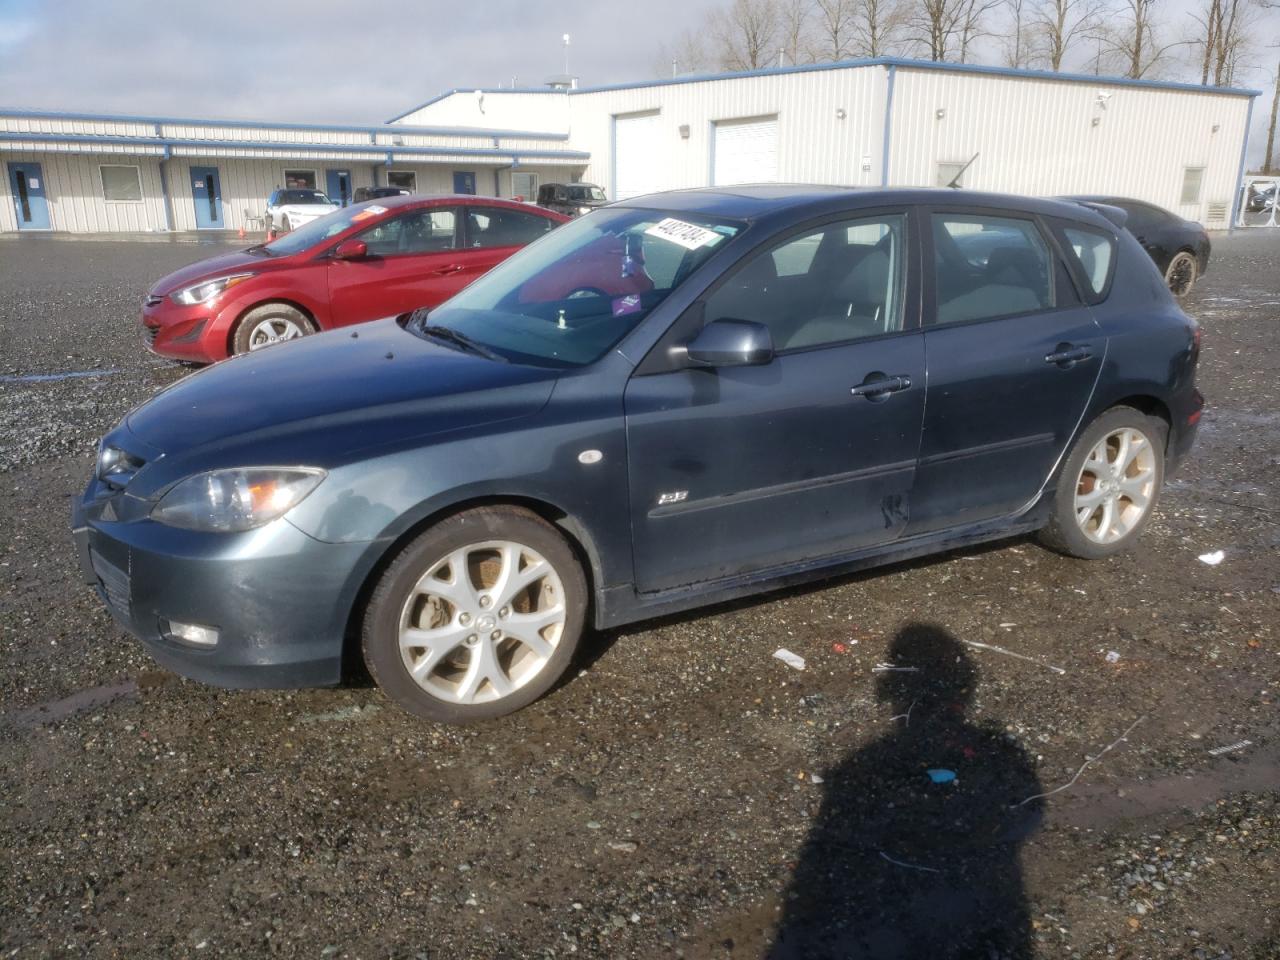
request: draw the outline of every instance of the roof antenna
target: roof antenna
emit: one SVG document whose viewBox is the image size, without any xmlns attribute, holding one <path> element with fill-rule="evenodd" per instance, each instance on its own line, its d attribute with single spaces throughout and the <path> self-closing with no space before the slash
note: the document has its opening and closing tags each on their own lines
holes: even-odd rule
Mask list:
<svg viewBox="0 0 1280 960">
<path fill-rule="evenodd" d="M 947 185 L 948 188 L 957 189 L 961 188 L 960 180 L 963 175 L 976 160 L 980 154 L 976 152 L 961 168 Z"/>
</svg>

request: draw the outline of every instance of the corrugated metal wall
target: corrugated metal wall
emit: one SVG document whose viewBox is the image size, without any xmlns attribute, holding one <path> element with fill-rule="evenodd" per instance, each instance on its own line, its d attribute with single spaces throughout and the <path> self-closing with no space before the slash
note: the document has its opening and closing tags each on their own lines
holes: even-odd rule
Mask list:
<svg viewBox="0 0 1280 960">
<path fill-rule="evenodd" d="M 451 93 L 396 120 L 391 126 L 411 125 L 525 130 L 543 132 L 569 132 L 569 95 L 550 91 L 466 91 Z"/>
<path fill-rule="evenodd" d="M 1248 97 L 1175 90 L 910 69 L 898 67 L 893 105 L 889 181 L 895 185 L 935 186 L 938 163 L 962 163 L 979 154 L 962 181 L 966 188 L 1035 195 L 1107 193 L 1147 200 L 1190 219 L 1225 227 L 1225 216 L 1215 224 L 1208 221 L 1209 206 L 1223 204 L 1229 212 L 1246 132 Z M 1184 169 L 1203 166 L 1205 173 L 1199 204 L 1181 204 Z"/>
<path fill-rule="evenodd" d="M 3 199 L 0 203 L 0 231 L 17 231 L 15 211 L 8 182 L 7 162 L 35 162 L 41 165 L 52 230 L 74 232 L 140 232 L 165 230 L 165 217 L 158 158 L 114 154 L 78 155 L 67 153 L 2 151 L 0 155 L 0 172 L 3 176 Z M 102 163 L 136 165 L 139 169 L 143 199 L 139 201 L 105 201 L 99 167 Z"/>
</svg>

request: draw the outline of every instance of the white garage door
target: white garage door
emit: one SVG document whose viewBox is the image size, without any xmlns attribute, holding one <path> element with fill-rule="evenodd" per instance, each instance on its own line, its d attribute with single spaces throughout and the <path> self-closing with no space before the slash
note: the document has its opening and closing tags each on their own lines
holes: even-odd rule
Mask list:
<svg viewBox="0 0 1280 960">
<path fill-rule="evenodd" d="M 657 148 L 659 114 L 655 113 L 614 117 L 614 201 L 662 190 L 663 186 Z"/>
<path fill-rule="evenodd" d="M 713 185 L 728 185 L 746 183 L 775 182 L 778 178 L 777 147 L 777 117 L 769 117 L 737 121 L 724 121 L 715 123 Z"/>
</svg>

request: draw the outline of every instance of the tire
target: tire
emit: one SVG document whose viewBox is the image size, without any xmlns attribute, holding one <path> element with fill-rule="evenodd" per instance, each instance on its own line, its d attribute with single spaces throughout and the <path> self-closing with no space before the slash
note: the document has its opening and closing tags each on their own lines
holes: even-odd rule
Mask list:
<svg viewBox="0 0 1280 960">
<path fill-rule="evenodd" d="M 317 332 L 314 323 L 303 313 L 295 307 L 281 303 L 268 303 L 254 308 L 244 315 L 237 325 L 232 343 L 233 355 L 240 355 L 280 342 L 296 339 Z"/>
<path fill-rule="evenodd" d="M 1081 434 L 1069 453 L 1059 477 L 1051 519 L 1038 536 L 1045 546 L 1071 556 L 1086 559 L 1101 559 L 1131 548 L 1148 524 L 1156 508 L 1164 478 L 1164 456 L 1168 427 L 1162 419 L 1148 416 L 1131 407 L 1117 406 L 1103 413 Z M 1121 452 L 1122 437 L 1129 437 L 1129 464 L 1119 478 L 1108 470 Z M 1137 436 L 1145 440 L 1145 448 L 1133 449 Z"/>
<path fill-rule="evenodd" d="M 1178 298 L 1187 296 L 1191 291 L 1198 277 L 1198 267 L 1195 255 L 1185 250 L 1177 253 L 1171 261 L 1165 273 L 1165 280 L 1171 292 Z"/>
<path fill-rule="evenodd" d="M 380 577 L 367 605 L 362 628 L 363 659 L 372 677 L 385 694 L 410 713 L 441 723 L 469 723 L 501 717 L 531 704 L 549 690 L 571 664 L 584 626 L 588 587 L 581 567 L 563 535 L 532 512 L 518 507 L 495 506 L 465 511 L 435 524 L 406 546 Z M 501 591 L 499 581 L 507 571 L 524 574 L 514 592 Z M 460 578 L 453 564 L 464 558 L 468 574 Z"/>
</svg>

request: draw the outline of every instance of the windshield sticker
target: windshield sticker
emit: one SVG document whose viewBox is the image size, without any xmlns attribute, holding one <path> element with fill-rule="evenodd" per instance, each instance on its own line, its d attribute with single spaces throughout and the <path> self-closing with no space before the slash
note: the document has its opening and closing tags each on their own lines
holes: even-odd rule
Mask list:
<svg viewBox="0 0 1280 960">
<path fill-rule="evenodd" d="M 365 212 L 376 215 L 377 214 L 385 213 L 389 209 L 378 205 L 371 205 L 365 208 Z"/>
<path fill-rule="evenodd" d="M 620 317 L 639 312 L 642 308 L 640 294 L 631 294 L 613 299 L 612 304 L 612 317 Z"/>
<path fill-rule="evenodd" d="M 701 247 L 715 244 L 721 240 L 722 236 L 714 231 L 673 218 L 667 218 L 645 230 L 645 234 L 669 241 L 690 250 L 695 250 Z"/>
</svg>

